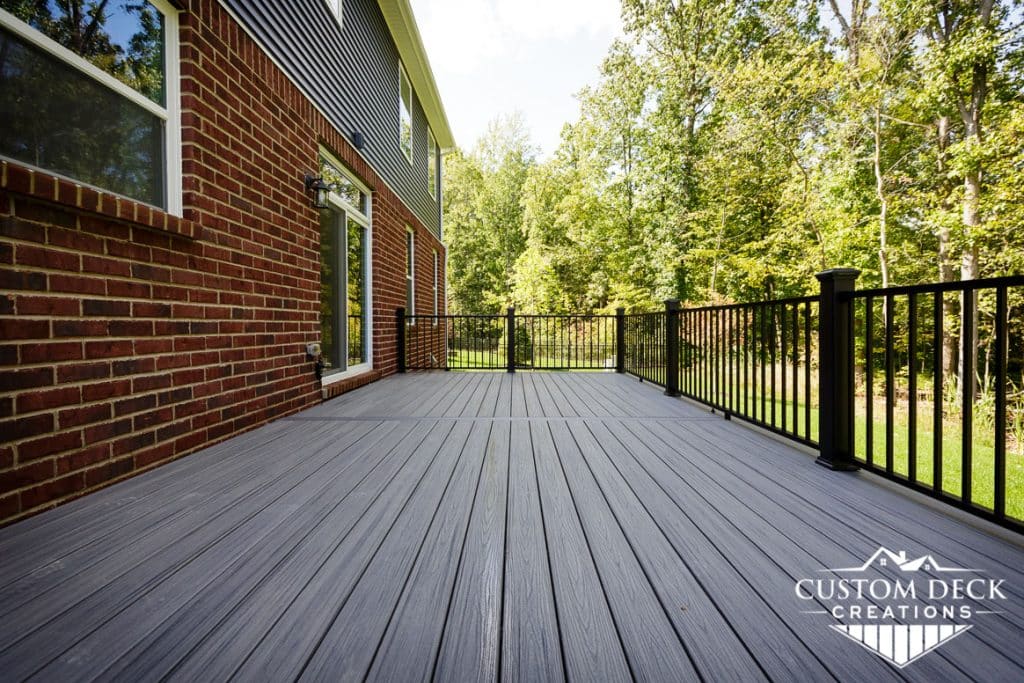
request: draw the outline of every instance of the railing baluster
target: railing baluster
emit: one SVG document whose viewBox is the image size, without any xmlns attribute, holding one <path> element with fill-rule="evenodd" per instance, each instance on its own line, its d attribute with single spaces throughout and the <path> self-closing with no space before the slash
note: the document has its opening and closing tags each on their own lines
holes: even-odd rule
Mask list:
<svg viewBox="0 0 1024 683">
<path fill-rule="evenodd" d="M 933 327 L 934 348 L 933 353 L 933 465 L 932 469 L 933 483 L 933 491 L 940 494 L 943 489 L 943 419 L 944 405 L 943 386 L 945 370 L 943 353 L 945 341 L 943 315 L 943 294 L 941 291 L 934 294 Z"/>
<path fill-rule="evenodd" d="M 917 369 L 916 365 L 917 329 L 917 298 L 916 293 L 912 292 L 908 296 L 908 419 L 909 423 L 907 435 L 908 465 L 908 477 L 911 482 L 917 482 Z"/>
<path fill-rule="evenodd" d="M 793 414 L 792 421 L 794 435 L 799 435 L 799 396 L 798 379 L 799 367 L 798 363 L 799 353 L 799 308 L 798 304 L 794 304 L 792 314 L 792 394 L 793 398 L 792 403 Z M 809 438 L 809 433 L 804 435 Z"/>
<path fill-rule="evenodd" d="M 972 499 L 973 450 L 973 418 L 974 386 L 973 369 L 975 365 L 975 331 L 973 323 L 975 304 L 975 291 L 965 287 L 962 291 L 961 332 L 961 366 L 964 370 L 961 377 L 962 427 L 961 499 L 964 504 L 969 504 Z"/>
<path fill-rule="evenodd" d="M 997 287 L 996 296 L 995 344 L 995 382 L 994 487 L 993 510 L 995 515 L 1000 518 L 1005 518 L 1006 444 L 1006 409 L 1007 365 L 1008 344 L 1007 333 L 1007 287 Z"/>
<path fill-rule="evenodd" d="M 886 472 L 892 475 L 894 468 L 894 421 L 895 387 L 894 328 L 894 297 L 891 293 L 885 297 L 885 351 L 886 397 L 885 418 L 886 422 L 885 441 Z"/>
<path fill-rule="evenodd" d="M 811 302 L 805 302 L 804 315 L 804 354 L 805 352 L 804 362 L 805 378 L 804 376 L 805 399 L 805 435 L 808 440 L 812 440 L 811 419 Z"/>
<path fill-rule="evenodd" d="M 874 424 L 873 419 L 874 397 L 873 379 L 874 369 L 873 349 L 874 345 L 873 321 L 874 307 L 873 298 L 869 295 L 865 300 L 865 387 L 866 401 L 865 434 L 865 461 L 870 465 L 874 465 Z"/>
</svg>

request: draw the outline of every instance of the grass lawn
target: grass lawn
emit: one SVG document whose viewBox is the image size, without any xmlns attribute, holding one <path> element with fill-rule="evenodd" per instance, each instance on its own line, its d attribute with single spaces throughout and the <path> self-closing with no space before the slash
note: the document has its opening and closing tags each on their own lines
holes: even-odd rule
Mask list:
<svg viewBox="0 0 1024 683">
<path fill-rule="evenodd" d="M 971 499 L 976 504 L 991 510 L 994 498 L 994 468 L 995 436 L 991 413 L 980 405 L 975 408 L 972 438 Z M 961 419 L 958 408 L 946 405 L 942 430 L 942 491 L 960 497 L 963 470 Z M 919 399 L 917 409 L 916 448 L 914 453 L 917 482 L 928 486 L 934 483 L 933 450 L 933 402 Z M 1007 435 L 1006 466 L 1006 515 L 1024 521 L 1024 453 L 1020 442 Z M 897 400 L 893 415 L 893 472 L 909 478 L 909 409 L 907 400 Z M 794 408 L 798 435 L 805 438 L 805 387 L 801 370 L 798 385 L 799 401 L 775 402 L 775 426 L 782 428 L 782 417 L 785 410 L 787 431 L 793 432 Z M 886 451 L 885 398 L 876 394 L 873 401 L 872 463 L 885 467 Z M 856 396 L 854 433 L 856 458 L 867 460 L 866 395 Z M 760 392 L 750 391 L 749 405 L 754 417 L 771 424 L 772 411 L 770 396 L 765 397 L 766 413 L 762 417 Z M 817 441 L 819 418 L 817 404 L 817 386 L 811 385 L 811 440 Z M 743 385 L 733 384 L 733 393 L 741 398 L 736 405 L 737 412 L 743 412 Z M 781 396 L 781 380 L 776 376 L 777 397 Z"/>
</svg>

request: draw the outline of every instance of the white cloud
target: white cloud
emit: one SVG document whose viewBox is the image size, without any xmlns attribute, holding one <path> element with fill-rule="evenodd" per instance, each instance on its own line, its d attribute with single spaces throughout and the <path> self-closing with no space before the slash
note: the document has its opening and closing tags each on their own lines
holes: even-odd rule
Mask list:
<svg viewBox="0 0 1024 683">
<path fill-rule="evenodd" d="M 598 67 L 612 40 L 621 34 L 619 0 L 411 0 L 423 40 L 458 144 L 469 148 L 495 116 L 521 111 L 536 143 L 548 154 L 557 146 L 563 122 L 574 119 L 579 107 L 572 94 L 598 77 Z"/>
<path fill-rule="evenodd" d="M 578 35 L 592 36 L 618 33 L 619 20 L 619 0 L 416 0 L 414 7 L 428 53 L 435 70 L 469 74 L 490 60 L 518 58 L 541 42 L 570 39 Z"/>
</svg>

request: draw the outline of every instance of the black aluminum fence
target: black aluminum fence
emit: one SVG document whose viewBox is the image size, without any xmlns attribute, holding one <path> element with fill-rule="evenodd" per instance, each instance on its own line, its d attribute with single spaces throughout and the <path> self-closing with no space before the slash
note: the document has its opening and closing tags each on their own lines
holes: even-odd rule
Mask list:
<svg viewBox="0 0 1024 683">
<path fill-rule="evenodd" d="M 623 329 L 623 351 L 624 371 L 634 375 L 643 380 L 665 387 L 667 379 L 666 374 L 666 339 L 667 317 L 664 312 L 622 315 Z"/>
<path fill-rule="evenodd" d="M 820 296 L 684 309 L 672 300 L 663 312 L 608 315 L 516 315 L 514 311 L 492 316 L 406 316 L 399 308 L 399 368 L 490 369 L 617 370 L 663 387 L 668 395 L 683 396 L 819 450 L 818 463 L 837 470 L 865 469 L 1024 533 L 1024 319 L 1024 277 L 854 291 L 857 270 L 839 269 L 819 274 Z"/>
<path fill-rule="evenodd" d="M 409 316 L 399 313 L 401 329 L 405 329 L 403 357 L 406 369 L 485 370 L 616 370 L 616 317 L 604 315 L 518 315 L 510 308 L 506 315 L 483 315 Z"/>
<path fill-rule="evenodd" d="M 735 416 L 808 445 L 817 446 L 818 426 L 817 364 L 818 300 L 815 296 L 760 302 L 684 309 L 678 312 L 680 371 L 679 394 L 707 405 L 729 417 Z"/>
<path fill-rule="evenodd" d="M 1024 276 L 996 279 L 855 291 L 844 294 L 852 317 L 851 352 L 854 371 L 853 459 L 861 467 L 968 510 L 999 521 L 1024 520 L 1024 398 L 1022 376 L 1024 361 L 1024 331 L 1019 313 L 1024 302 Z"/>
</svg>

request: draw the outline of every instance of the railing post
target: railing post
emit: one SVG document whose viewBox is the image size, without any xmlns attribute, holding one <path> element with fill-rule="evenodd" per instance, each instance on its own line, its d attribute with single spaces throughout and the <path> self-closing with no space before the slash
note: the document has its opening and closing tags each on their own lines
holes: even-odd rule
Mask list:
<svg viewBox="0 0 1024 683">
<path fill-rule="evenodd" d="M 676 300 L 666 300 L 665 304 L 666 312 L 666 344 L 665 367 L 666 374 L 665 389 L 665 394 L 669 396 L 679 396 L 678 382 L 679 378 L 679 316 L 680 302 Z"/>
<path fill-rule="evenodd" d="M 615 330 L 616 348 L 616 373 L 625 373 L 625 308 L 619 306 L 616 310 L 616 326 Z"/>
<path fill-rule="evenodd" d="M 853 291 L 860 271 L 856 269 L 840 268 L 816 274 L 820 284 L 818 345 L 819 349 L 819 434 L 820 454 L 816 462 L 834 470 L 855 470 L 859 467 L 854 460 L 853 428 L 854 414 L 854 379 L 852 313 L 852 302 L 842 294 Z"/>
<path fill-rule="evenodd" d="M 515 357 L 515 308 L 511 306 L 507 308 L 507 330 L 506 328 L 507 340 L 506 346 L 507 354 L 507 373 L 514 373 L 516 364 Z"/>
<path fill-rule="evenodd" d="M 396 311 L 396 336 L 397 358 L 397 372 L 402 373 L 406 373 L 406 348 L 405 311 L 405 307 L 398 307 Z"/>
</svg>

